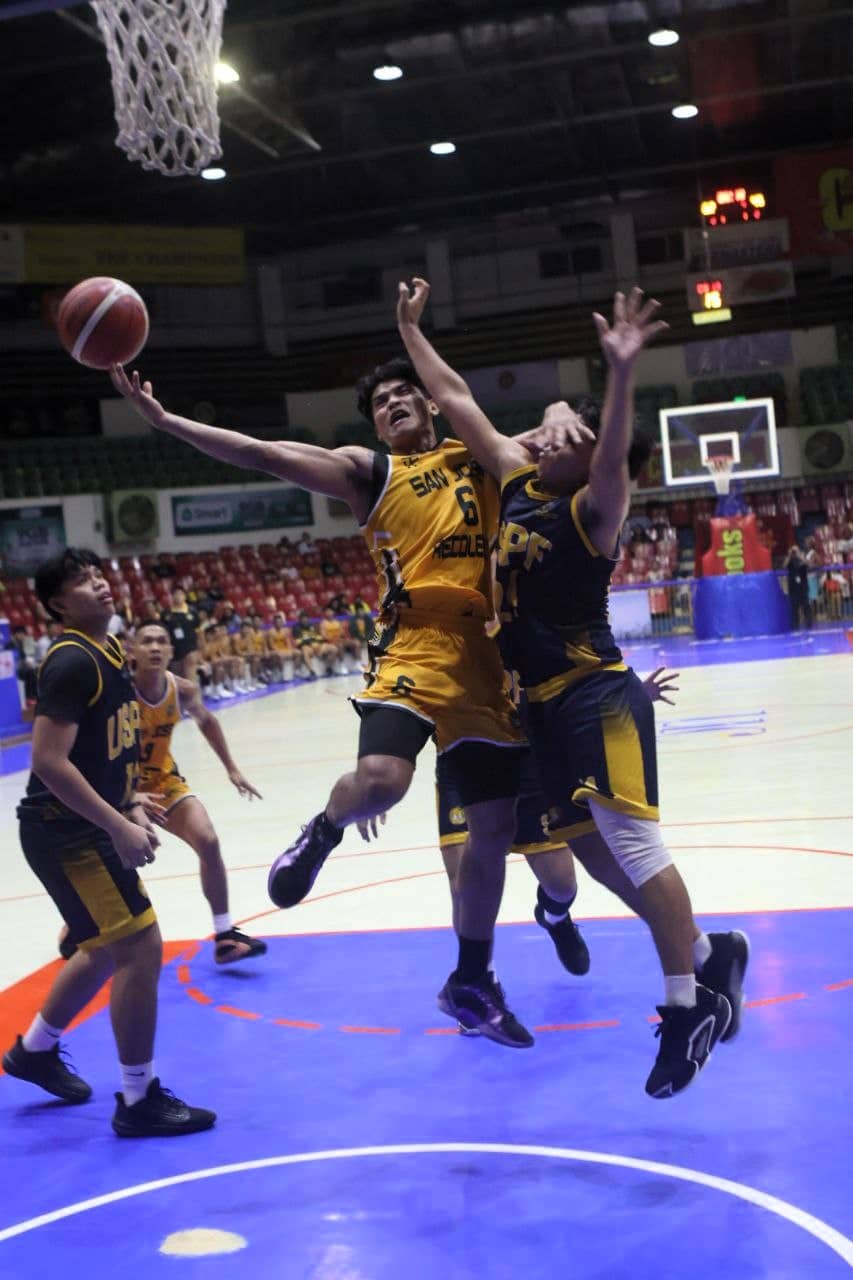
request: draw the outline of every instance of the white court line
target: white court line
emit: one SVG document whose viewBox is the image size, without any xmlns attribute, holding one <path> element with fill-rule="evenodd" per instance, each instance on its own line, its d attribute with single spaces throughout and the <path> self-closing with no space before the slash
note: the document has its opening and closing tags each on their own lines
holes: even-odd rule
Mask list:
<svg viewBox="0 0 853 1280">
<path fill-rule="evenodd" d="M 161 1189 L 229 1174 L 313 1162 L 377 1156 L 391 1156 L 442 1153 L 474 1153 L 525 1156 L 616 1166 L 668 1177 L 721 1191 L 773 1213 L 810 1234 L 853 1267 L 853 1241 L 818 1218 L 775 1196 L 734 1181 L 696 1170 L 617 1154 L 531 1145 L 453 1142 L 449 1143 L 393 1145 L 319 1151 L 264 1158 L 192 1171 L 121 1189 L 40 1215 L 0 1231 L 0 1242 L 86 1211 Z"/>
</svg>

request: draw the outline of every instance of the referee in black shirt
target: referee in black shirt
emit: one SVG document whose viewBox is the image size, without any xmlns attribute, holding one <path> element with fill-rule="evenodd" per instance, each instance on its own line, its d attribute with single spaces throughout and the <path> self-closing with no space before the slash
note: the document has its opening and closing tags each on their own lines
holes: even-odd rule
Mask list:
<svg viewBox="0 0 853 1280">
<path fill-rule="evenodd" d="M 60 1034 L 111 977 L 110 1011 L 121 1069 L 121 1087 L 112 1123 L 117 1134 L 128 1137 L 192 1133 L 213 1126 L 215 1113 L 187 1105 L 162 1088 L 154 1073 L 153 1052 L 162 941 L 154 911 L 136 869 L 153 861 L 158 841 L 147 810 L 135 797 L 139 768 L 139 711 L 121 645 L 108 631 L 114 604 L 97 556 L 91 551 L 69 548 L 41 566 L 36 575 L 36 592 L 46 611 L 64 626 L 39 670 L 32 750 L 32 772 L 18 813 L 23 854 L 62 915 L 76 950 L 55 982 L 39 1014 L 1 1059 L 6 1073 L 35 1084 L 70 1103 L 86 1102 L 93 1090 L 69 1068 L 60 1051 Z"/>
<path fill-rule="evenodd" d="M 178 675 L 194 681 L 199 658 L 197 632 L 199 624 L 198 612 L 187 603 L 183 588 L 176 587 L 171 593 L 171 608 L 163 613 L 161 620 L 169 633 L 173 654 L 171 669 Z"/>
</svg>

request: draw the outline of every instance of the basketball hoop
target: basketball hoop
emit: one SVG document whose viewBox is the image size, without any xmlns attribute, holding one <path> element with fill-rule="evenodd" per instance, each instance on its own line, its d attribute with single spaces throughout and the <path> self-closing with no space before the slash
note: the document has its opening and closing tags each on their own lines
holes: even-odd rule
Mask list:
<svg viewBox="0 0 853 1280">
<path fill-rule="evenodd" d="M 155 170 L 167 176 L 198 174 L 221 156 L 215 66 L 219 56 L 226 0 L 91 0 L 110 62 L 118 135 L 115 143 L 146 170 Z"/>
<path fill-rule="evenodd" d="M 704 464 L 709 472 L 717 494 L 721 497 L 729 494 L 734 462 L 734 458 L 730 455 L 708 456 Z"/>
</svg>

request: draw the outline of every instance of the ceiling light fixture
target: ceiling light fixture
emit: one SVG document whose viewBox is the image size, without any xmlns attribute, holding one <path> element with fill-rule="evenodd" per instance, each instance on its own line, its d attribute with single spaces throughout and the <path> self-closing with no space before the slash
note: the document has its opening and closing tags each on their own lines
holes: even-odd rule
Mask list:
<svg viewBox="0 0 853 1280">
<path fill-rule="evenodd" d="M 222 61 L 218 61 L 215 65 L 215 76 L 217 83 L 225 85 L 235 83 L 240 80 L 239 72 L 231 65 Z"/>
<path fill-rule="evenodd" d="M 678 33 L 672 29 L 662 28 L 649 33 L 648 42 L 655 47 L 665 47 L 677 44 L 680 38 Z"/>
<path fill-rule="evenodd" d="M 674 118 L 679 119 L 690 119 L 698 115 L 698 108 L 695 104 L 684 103 L 673 108 L 671 113 Z"/>
<path fill-rule="evenodd" d="M 456 147 L 454 143 L 450 141 L 441 141 L 432 143 L 429 150 L 433 155 L 440 156 L 448 155 L 452 154 L 456 151 Z"/>
<path fill-rule="evenodd" d="M 211 167 L 202 170 L 200 176 L 207 181 L 217 181 L 226 178 L 226 169 L 219 167 Z"/>
<path fill-rule="evenodd" d="M 399 79 L 403 76 L 403 69 L 395 64 L 377 66 L 373 71 L 373 77 L 380 81 L 393 81 Z"/>
</svg>

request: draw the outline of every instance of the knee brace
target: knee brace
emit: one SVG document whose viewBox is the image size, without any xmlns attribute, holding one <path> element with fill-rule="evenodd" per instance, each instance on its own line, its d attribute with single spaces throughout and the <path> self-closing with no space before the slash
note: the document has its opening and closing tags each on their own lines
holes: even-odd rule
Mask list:
<svg viewBox="0 0 853 1280">
<path fill-rule="evenodd" d="M 662 840 L 658 822 L 637 818 L 606 808 L 591 798 L 589 804 L 595 824 L 613 856 L 635 888 L 639 888 L 647 881 L 672 864 L 672 858 Z"/>
</svg>

